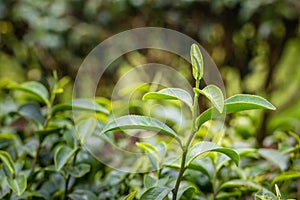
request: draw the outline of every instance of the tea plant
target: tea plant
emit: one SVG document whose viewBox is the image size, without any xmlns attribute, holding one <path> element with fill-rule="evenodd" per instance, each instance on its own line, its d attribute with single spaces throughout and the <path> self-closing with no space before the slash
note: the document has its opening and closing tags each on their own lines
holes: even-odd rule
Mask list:
<svg viewBox="0 0 300 200">
<path fill-rule="evenodd" d="M 22 96 L 18 98 L 21 102 L 21 106 L 15 106 L 1 119 L 2 125 L 8 127 L 2 127 L 0 136 L 1 140 L 0 160 L 2 161 L 2 168 L 0 171 L 0 176 L 2 181 L 0 199 L 29 199 L 33 198 L 48 199 L 67 199 L 70 197 L 76 199 L 86 194 L 91 200 L 94 195 L 80 187 L 80 179 L 89 173 L 94 163 L 90 161 L 91 156 L 81 147 L 82 143 L 81 138 L 76 136 L 80 135 L 75 128 L 72 118 L 71 111 L 80 111 L 86 113 L 98 113 L 105 116 L 110 113 L 106 108 L 90 100 L 84 99 L 78 99 L 65 103 L 59 104 L 55 102 L 57 95 L 63 92 L 63 88 L 68 82 L 68 78 L 58 79 L 54 71 L 54 77 L 50 91 L 43 85 L 37 82 L 27 82 L 19 84 L 15 83 L 10 83 L 6 86 L 9 90 L 21 92 Z M 17 133 L 13 127 L 5 125 L 10 123 L 17 127 Z M 90 158 L 87 160 L 83 159 L 87 154 Z"/>
<path fill-rule="evenodd" d="M 227 156 L 237 165 L 239 164 L 239 154 L 233 149 L 220 146 L 216 143 L 222 138 L 222 133 L 218 134 L 212 142 L 204 141 L 199 141 L 195 142 L 195 136 L 202 125 L 206 122 L 213 118 L 224 114 L 228 114 L 245 110 L 256 109 L 267 109 L 274 110 L 275 108 L 271 103 L 259 96 L 244 94 L 237 94 L 225 100 L 221 90 L 215 85 L 209 85 L 200 89 L 200 82 L 203 77 L 204 69 L 204 64 L 201 52 L 197 44 L 191 45 L 191 59 L 193 75 L 195 80 L 194 95 L 193 99 L 188 92 L 179 88 L 166 88 L 156 92 L 149 92 L 143 96 L 143 100 L 179 100 L 186 104 L 191 109 L 191 129 L 188 134 L 186 142 L 184 137 L 180 137 L 180 135 L 186 135 L 186 133 L 179 134 L 162 122 L 152 117 L 140 115 L 127 115 L 113 120 L 106 124 L 102 131 L 102 134 L 117 130 L 120 131 L 132 129 L 140 129 L 152 131 L 156 131 L 174 138 L 181 150 L 180 163 L 179 167 L 176 163 L 162 163 L 163 159 L 159 153 L 158 147 L 145 143 L 137 143 L 137 145 L 145 151 L 152 160 L 156 160 L 155 164 L 159 172 L 155 178 L 146 176 L 145 184 L 146 190 L 141 194 L 140 199 L 164 199 L 168 197 L 174 200 L 179 199 L 192 199 L 195 193 L 201 194 L 192 184 L 182 184 L 185 173 L 189 169 L 196 169 L 206 175 L 211 179 L 213 191 L 211 196 L 214 200 L 224 187 L 219 187 L 217 180 L 217 175 L 224 164 L 228 161 Z M 169 181 L 161 181 L 161 168 L 169 167 L 178 169 L 177 177 L 173 180 Z M 213 107 L 208 109 L 199 115 L 198 110 L 198 103 L 200 94 L 204 96 L 212 103 Z M 202 156 L 208 156 L 213 167 L 212 173 L 207 170 L 205 166 L 200 163 L 194 162 L 196 158 Z M 220 157 L 213 154 L 206 154 L 210 152 L 217 152 L 226 155 L 227 157 Z M 131 199 L 138 193 L 135 191 L 125 198 Z"/>
<path fill-rule="evenodd" d="M 257 199 L 287 199 L 288 194 L 295 198 L 297 187 L 294 180 L 299 179 L 300 147 L 300 137 L 293 131 L 276 131 L 270 138 L 266 138 L 268 145 L 264 148 L 255 149 L 250 144 L 228 148 L 236 138 L 225 125 L 224 130 L 214 129 L 220 122 L 211 119 L 224 115 L 252 109 L 276 109 L 271 103 L 259 96 L 244 94 L 240 94 L 224 99 L 223 94 L 217 86 L 209 85 L 200 89 L 200 84 L 204 71 L 204 65 L 200 49 L 194 44 L 191 48 L 192 71 L 195 82 L 193 97 L 186 91 L 180 88 L 166 88 L 156 91 L 152 91 L 145 94 L 145 90 L 153 87 L 142 87 L 138 96 L 144 100 L 131 105 L 136 115 L 127 115 L 108 121 L 113 118 L 109 100 L 100 98 L 95 101 L 86 99 L 75 99 L 69 102 L 58 103 L 58 98 L 67 82 L 67 78 L 58 79 L 55 72 L 49 83 L 49 89 L 39 82 L 11 83 L 7 84 L 5 91 L 11 91 L 6 100 L 0 101 L 0 181 L 0 199 L 71 199 L 78 200 L 87 199 L 91 200 L 102 199 L 150 199 L 245 199 L 252 195 Z M 138 167 L 142 173 L 127 173 L 112 169 L 96 160 L 85 147 L 86 140 L 92 130 L 93 137 L 107 136 L 115 145 L 124 145 L 123 132 L 132 129 L 143 130 L 145 134 L 150 131 L 159 133 L 156 137 L 134 140 L 129 140 L 130 147 L 144 152 L 143 156 L 130 168 L 134 172 Z M 159 114 L 152 117 L 146 115 L 146 108 L 157 101 L 171 113 L 166 114 L 167 120 L 163 123 Z M 178 117 L 178 101 L 190 111 L 179 116 L 187 118 L 180 128 L 175 119 L 168 119 L 175 112 Z M 199 114 L 198 103 L 201 95 L 213 105 Z M 120 107 L 118 114 L 126 112 L 123 103 L 118 102 Z M 100 142 L 97 148 L 107 148 Z M 74 118 L 74 112 L 78 115 Z"/>
</svg>

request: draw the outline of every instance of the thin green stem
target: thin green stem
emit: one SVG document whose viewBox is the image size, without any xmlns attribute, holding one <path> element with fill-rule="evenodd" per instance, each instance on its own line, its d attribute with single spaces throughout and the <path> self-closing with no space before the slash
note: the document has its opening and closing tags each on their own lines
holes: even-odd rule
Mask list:
<svg viewBox="0 0 300 200">
<path fill-rule="evenodd" d="M 65 180 L 65 185 L 64 198 L 62 199 L 67 200 L 68 198 L 67 199 L 68 194 L 69 182 L 71 177 L 70 173 L 67 177 L 66 182 Z M 74 167 L 76 163 L 76 159 L 79 151 L 79 148 L 75 153 L 73 158 L 72 165 Z"/>
<path fill-rule="evenodd" d="M 185 146 L 182 146 L 183 151 L 182 156 L 181 164 L 179 173 L 176 181 L 174 190 L 173 191 L 173 198 L 171 199 L 176 200 L 177 198 L 177 196 L 181 181 L 186 168 L 185 163 L 186 165 L 186 159 L 189 147 L 193 140 L 194 136 L 195 135 L 197 131 L 196 120 L 198 105 L 199 94 L 195 92 L 193 105 L 192 112 L 192 130 Z M 196 88 L 199 88 L 200 82 L 200 80 L 196 80 L 196 85 L 195 83 Z"/>
<path fill-rule="evenodd" d="M 182 156 L 182 158 L 180 170 L 176 181 L 174 190 L 173 191 L 173 198 L 171 199 L 176 200 L 177 198 L 177 194 L 179 189 L 180 183 L 184 173 L 185 169 L 185 164 L 187 152 L 187 150 L 188 149 L 184 148 Z"/>
<path fill-rule="evenodd" d="M 214 168 L 214 172 L 212 181 L 213 193 L 213 199 L 215 200 L 216 199 L 217 191 L 217 187 L 216 183 L 217 179 L 216 180 L 217 173 L 216 169 L 217 170 L 215 165 L 217 164 L 213 163 Z"/>
<path fill-rule="evenodd" d="M 195 93 L 194 98 L 194 103 L 192 111 L 192 129 L 191 134 L 190 134 L 186 145 L 188 150 L 189 146 L 191 143 L 197 131 L 196 121 L 197 115 L 198 104 L 199 94 L 197 93 Z M 196 88 L 199 88 L 200 83 L 199 79 L 198 82 L 196 79 Z"/>
</svg>

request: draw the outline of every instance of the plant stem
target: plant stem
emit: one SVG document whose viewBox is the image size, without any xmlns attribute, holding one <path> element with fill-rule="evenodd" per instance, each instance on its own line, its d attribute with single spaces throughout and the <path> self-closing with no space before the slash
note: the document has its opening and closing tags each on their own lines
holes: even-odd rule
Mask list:
<svg viewBox="0 0 300 200">
<path fill-rule="evenodd" d="M 176 181 L 174 190 L 173 191 L 173 195 L 172 199 L 175 200 L 177 199 L 177 194 L 179 189 L 180 183 L 186 168 L 185 169 L 185 164 L 188 151 L 189 147 L 193 140 L 194 136 L 196 133 L 197 132 L 196 121 L 197 112 L 199 95 L 200 94 L 196 93 L 194 95 L 194 99 L 192 111 L 192 130 L 187 141 L 186 145 L 182 147 L 183 150 L 181 164 L 180 170 Z M 199 88 L 200 82 L 200 80 L 196 80 L 196 85 L 195 83 L 196 88 Z"/>
<path fill-rule="evenodd" d="M 182 156 L 181 166 L 180 169 L 176 182 L 175 187 L 173 191 L 173 198 L 171 199 L 175 200 L 177 199 L 177 195 L 179 188 L 181 180 L 185 170 L 185 164 L 187 152 L 187 148 L 184 148 Z"/>
<path fill-rule="evenodd" d="M 68 193 L 69 182 L 71 177 L 70 173 L 67 177 L 66 182 L 65 180 L 65 185 L 64 198 L 62 199 L 67 200 L 68 198 L 67 199 Z M 74 168 L 76 161 L 77 155 L 79 151 L 79 148 L 75 153 L 73 158 L 72 165 Z"/>
<path fill-rule="evenodd" d="M 217 179 L 216 180 L 217 176 L 216 178 L 217 174 L 216 163 L 214 162 L 213 164 L 214 168 L 214 172 L 212 181 L 213 193 L 213 199 L 216 199 L 217 191 L 217 187 L 216 183 Z"/>
</svg>

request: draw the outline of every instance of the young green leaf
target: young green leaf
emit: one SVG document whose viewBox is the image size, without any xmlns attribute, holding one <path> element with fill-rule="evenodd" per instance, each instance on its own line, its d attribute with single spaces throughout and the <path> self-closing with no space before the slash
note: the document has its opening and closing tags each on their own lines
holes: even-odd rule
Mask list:
<svg viewBox="0 0 300 200">
<path fill-rule="evenodd" d="M 13 192 L 19 196 L 24 192 L 27 186 L 27 182 L 26 178 L 24 174 L 19 174 L 14 178 L 16 179 L 14 179 L 7 177 L 6 178 L 7 182 L 9 186 L 13 191 Z"/>
<path fill-rule="evenodd" d="M 214 143 L 210 142 L 202 141 L 204 142 L 200 142 L 191 147 L 189 151 L 188 152 L 186 160 L 186 166 L 187 168 L 194 159 L 202 154 L 209 152 L 217 152 L 222 153 L 226 155 L 232 159 L 235 163 L 237 166 L 239 163 L 239 154 L 234 150 L 229 148 L 221 147 Z"/>
<path fill-rule="evenodd" d="M 143 193 L 140 199 L 143 200 L 163 200 L 169 193 L 170 191 L 171 193 L 172 188 L 166 187 L 153 187 L 151 188 L 150 188 Z"/>
<path fill-rule="evenodd" d="M 12 84 L 8 85 L 8 89 L 20 90 L 28 93 L 33 95 L 42 102 L 49 106 L 50 105 L 49 98 L 49 93 L 45 86 L 38 82 L 30 81 L 31 82 L 27 82 L 20 84 Z"/>
<path fill-rule="evenodd" d="M 280 199 L 282 199 L 282 195 L 280 190 L 279 189 L 277 184 L 275 184 L 275 188 L 276 196 Z"/>
<path fill-rule="evenodd" d="M 77 150 L 78 149 L 71 149 L 70 147 L 66 146 L 60 146 L 56 151 L 54 156 L 54 160 L 55 166 L 57 171 L 61 170 L 61 169 L 69 160 L 74 154 Z"/>
<path fill-rule="evenodd" d="M 99 113 L 109 114 L 109 112 L 107 109 L 100 105 L 90 100 L 84 99 L 76 99 L 69 103 L 67 103 L 59 104 L 53 107 L 51 113 L 53 115 L 54 115 L 58 112 L 61 112 L 69 110 L 82 111 L 87 111 Z"/>
<path fill-rule="evenodd" d="M 260 189 L 255 195 L 255 199 L 258 200 L 281 200 L 281 198 L 277 198 L 276 195 L 274 195 L 271 191 L 267 190 L 264 188 Z"/>
<path fill-rule="evenodd" d="M 248 180 L 243 180 L 238 179 L 234 180 L 231 180 L 224 183 L 220 186 L 219 190 L 221 190 L 225 188 L 240 188 L 242 191 L 243 187 L 246 188 L 252 188 L 258 190 L 262 189 L 262 186 L 258 184 L 255 182 Z"/>
<path fill-rule="evenodd" d="M 261 97 L 255 95 L 243 94 L 237 94 L 225 100 L 224 105 L 224 112 L 221 114 L 228 114 L 246 110 L 259 109 L 264 109 L 275 110 L 276 108 L 269 102 L 265 99 Z M 197 122 L 197 126 L 199 129 L 201 125 L 214 117 L 217 117 L 221 115 L 216 109 L 217 108 L 210 108 L 201 114 L 197 119 L 196 124 Z"/>
<path fill-rule="evenodd" d="M 143 96 L 143 100 L 179 100 L 185 103 L 190 107 L 192 107 L 193 102 L 192 98 L 188 92 L 182 89 L 178 88 L 166 88 L 156 92 L 151 92 L 147 93 Z"/>
<path fill-rule="evenodd" d="M 157 163 L 161 163 L 161 160 L 159 152 L 155 147 L 147 143 L 141 142 L 136 142 L 136 144 L 139 148 L 143 150 L 147 153 L 151 155 L 149 156 L 153 156 L 157 162 Z"/>
<path fill-rule="evenodd" d="M 6 151 L 0 150 L 0 159 L 5 166 L 8 170 L 11 175 L 13 176 L 15 172 L 15 168 L 14 163 L 10 155 Z"/>
<path fill-rule="evenodd" d="M 238 197 L 240 197 L 242 193 L 241 191 L 235 191 L 231 192 L 218 192 L 218 195 L 217 193 L 216 199 L 229 199 L 235 197 L 237 197 L 234 199 L 238 199 Z"/>
<path fill-rule="evenodd" d="M 198 93 L 203 95 L 208 98 L 208 99 L 221 114 L 223 112 L 224 102 L 224 97 L 222 92 L 220 88 L 214 85 L 209 85 L 207 86 L 201 90 L 197 88 L 194 88 L 194 91 Z"/>
<path fill-rule="evenodd" d="M 278 182 L 286 181 L 287 180 L 296 179 L 300 178 L 300 173 L 298 172 L 288 172 L 280 174 L 279 175 L 275 177 L 271 184 L 272 185 L 273 185 Z"/>
<path fill-rule="evenodd" d="M 137 191 L 135 191 L 128 194 L 128 195 L 123 198 L 123 200 L 133 200 L 135 198 Z"/>
<path fill-rule="evenodd" d="M 128 116 L 123 116 L 112 121 L 111 121 L 103 128 L 102 133 L 105 133 L 111 131 L 119 130 L 138 129 L 148 130 L 153 131 L 157 131 L 165 134 L 180 141 L 176 132 L 165 124 L 158 120 L 154 118 L 145 116 L 135 115 L 126 115 Z"/>
<path fill-rule="evenodd" d="M 196 80 L 198 80 L 202 79 L 203 76 L 204 66 L 203 58 L 200 50 L 197 44 L 192 44 L 190 53 L 192 66 L 193 75 Z"/>
</svg>

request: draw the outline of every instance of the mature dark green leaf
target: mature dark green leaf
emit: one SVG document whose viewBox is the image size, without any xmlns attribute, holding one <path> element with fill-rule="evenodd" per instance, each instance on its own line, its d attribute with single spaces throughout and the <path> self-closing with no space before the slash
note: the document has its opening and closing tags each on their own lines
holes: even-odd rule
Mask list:
<svg viewBox="0 0 300 200">
<path fill-rule="evenodd" d="M 57 171 L 61 170 L 61 169 L 69 160 L 74 154 L 77 150 L 78 149 L 71 149 L 70 147 L 66 146 L 60 146 L 56 151 L 54 156 L 54 160 L 55 166 L 57 170 Z"/>
<path fill-rule="evenodd" d="M 190 52 L 192 66 L 193 76 L 196 80 L 200 80 L 203 76 L 204 66 L 203 58 L 200 49 L 197 44 L 192 44 Z"/>
<path fill-rule="evenodd" d="M 275 110 L 276 108 L 269 102 L 263 98 L 255 95 L 243 94 L 237 94 L 225 100 L 224 108 L 224 112 L 222 114 L 228 114 L 237 112 L 245 110 L 260 109 L 266 109 Z M 216 108 L 210 108 L 201 114 L 197 119 L 197 124 L 198 128 L 204 123 L 209 120 L 215 117 L 217 117 L 221 115 L 221 113 L 218 112 Z"/>
<path fill-rule="evenodd" d="M 89 172 L 91 167 L 89 164 L 81 163 L 79 164 L 78 164 L 74 166 L 66 166 L 64 167 L 65 173 L 67 173 L 71 175 L 72 177 L 79 178 L 83 176 Z"/>
<path fill-rule="evenodd" d="M 283 171 L 288 168 L 288 162 L 289 156 L 287 155 L 285 155 L 276 150 L 272 149 L 259 149 L 258 152 L 260 155 L 272 163 Z"/>
<path fill-rule="evenodd" d="M 170 191 L 171 193 L 172 188 L 166 187 L 153 187 L 151 188 L 150 188 L 143 193 L 140 199 L 143 200 L 163 200 L 169 193 Z"/>
<path fill-rule="evenodd" d="M 123 198 L 123 200 L 133 200 L 135 198 L 137 191 L 133 191 L 135 192 L 132 192 Z"/>
<path fill-rule="evenodd" d="M 209 173 L 205 167 L 197 163 L 192 162 L 188 165 L 188 169 L 190 169 L 198 171 L 202 173 L 208 177 L 208 178 L 212 178 L 211 177 Z"/>
<path fill-rule="evenodd" d="M 193 199 L 194 194 L 196 189 L 194 188 L 196 187 L 190 186 L 182 186 L 184 187 L 180 187 L 178 192 L 177 199 L 180 200 L 188 200 Z"/>
<path fill-rule="evenodd" d="M 24 192 L 27 186 L 27 182 L 26 178 L 24 174 L 18 174 L 15 178 L 15 179 L 10 178 L 6 177 L 7 182 L 9 186 L 13 191 L 13 192 L 19 196 Z"/>
<path fill-rule="evenodd" d="M 221 89 L 214 85 L 209 85 L 207 86 L 201 90 L 197 88 L 194 88 L 194 91 L 198 93 L 203 95 L 208 98 L 208 99 L 221 114 L 223 112 L 224 104 L 224 97 L 222 92 Z"/>
<path fill-rule="evenodd" d="M 54 106 L 52 110 L 51 114 L 54 115 L 58 112 L 61 112 L 69 110 L 80 111 L 86 111 L 100 113 L 109 114 L 109 111 L 105 108 L 102 106 L 98 104 L 93 101 L 86 99 L 76 99 L 69 103 L 67 103 L 59 104 Z"/>
<path fill-rule="evenodd" d="M 135 115 L 126 115 L 128 116 L 123 116 L 112 121 L 111 121 L 103 128 L 102 133 L 105 133 L 111 131 L 120 130 L 137 129 L 141 129 L 153 131 L 157 131 L 165 134 L 180 141 L 177 135 L 177 133 L 165 124 L 158 120 L 154 118 L 145 116 Z"/>
<path fill-rule="evenodd" d="M 187 168 L 194 159 L 202 154 L 209 152 L 219 152 L 224 154 L 231 158 L 235 163 L 237 166 L 239 163 L 239 154 L 234 150 L 229 148 L 223 147 L 221 147 L 214 143 L 210 142 L 203 141 L 196 144 L 192 147 L 191 146 L 190 150 L 188 151 L 186 164 Z"/>
<path fill-rule="evenodd" d="M 48 91 L 45 87 L 45 86 L 38 82 L 30 81 L 31 82 L 27 82 L 20 84 L 12 84 L 8 85 L 8 88 L 11 89 L 20 90 L 28 93 L 33 95 L 42 102 L 49 106 L 50 104 L 49 99 L 49 95 Z"/>
<path fill-rule="evenodd" d="M 11 175 L 14 175 L 15 171 L 15 168 L 14 163 L 10 155 L 6 151 L 0 150 L 0 158 L 2 162 L 8 170 Z"/>
<path fill-rule="evenodd" d="M 41 113 L 40 109 L 38 105 L 34 103 L 27 103 L 25 104 L 24 104 L 19 108 L 18 113 L 23 117 L 28 120 L 30 120 L 38 124 L 43 125 L 44 121 L 44 119 Z"/>
<path fill-rule="evenodd" d="M 73 193 L 69 194 L 69 197 L 73 200 L 98 200 L 97 196 L 92 192 L 88 190 L 83 190 L 79 189 L 81 190 L 75 190 Z"/>
<path fill-rule="evenodd" d="M 59 127 L 57 128 L 48 128 L 44 130 L 39 130 L 34 132 L 41 138 L 42 141 L 45 137 L 46 137 L 52 134 L 60 133 L 62 129 L 63 131 L 64 127 Z"/>
<path fill-rule="evenodd" d="M 192 98 L 188 92 L 182 89 L 178 88 L 166 88 L 156 92 L 151 92 L 147 93 L 143 96 L 143 100 L 180 100 L 185 103 L 190 107 L 192 107 L 193 102 Z"/>
</svg>

